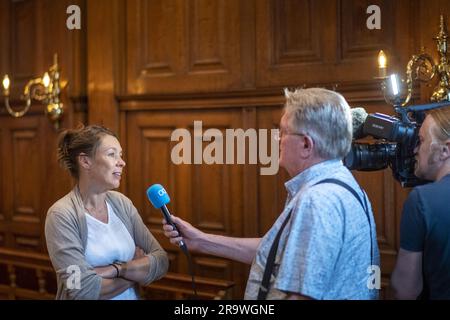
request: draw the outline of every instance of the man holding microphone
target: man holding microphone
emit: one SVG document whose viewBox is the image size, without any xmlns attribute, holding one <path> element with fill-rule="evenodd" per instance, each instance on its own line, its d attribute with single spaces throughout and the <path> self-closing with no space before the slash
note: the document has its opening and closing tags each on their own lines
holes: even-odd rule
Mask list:
<svg viewBox="0 0 450 320">
<path fill-rule="evenodd" d="M 350 150 L 352 138 L 352 122 L 350 108 L 344 98 L 338 93 L 320 88 L 285 90 L 286 102 L 280 125 L 280 165 L 287 171 L 291 178 L 285 185 L 288 195 L 285 207 L 269 231 L 261 238 L 236 238 L 204 233 L 179 217 L 171 216 L 180 233 L 164 221 L 164 233 L 174 245 L 183 240 L 191 251 L 218 256 L 250 264 L 251 268 L 244 299 L 376 299 L 379 291 L 370 288 L 368 268 L 380 265 L 375 224 L 369 200 L 348 169 L 343 165 L 342 160 Z"/>
</svg>

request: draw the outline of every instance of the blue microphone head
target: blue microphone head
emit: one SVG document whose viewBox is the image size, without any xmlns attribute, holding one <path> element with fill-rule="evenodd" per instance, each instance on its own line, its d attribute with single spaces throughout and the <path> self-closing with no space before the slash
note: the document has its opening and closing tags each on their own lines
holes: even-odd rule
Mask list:
<svg viewBox="0 0 450 320">
<path fill-rule="evenodd" d="M 154 184 L 147 189 L 147 195 L 150 201 L 155 208 L 159 209 L 164 205 L 168 204 L 170 202 L 170 198 L 168 194 L 162 185 L 158 184 Z"/>
</svg>

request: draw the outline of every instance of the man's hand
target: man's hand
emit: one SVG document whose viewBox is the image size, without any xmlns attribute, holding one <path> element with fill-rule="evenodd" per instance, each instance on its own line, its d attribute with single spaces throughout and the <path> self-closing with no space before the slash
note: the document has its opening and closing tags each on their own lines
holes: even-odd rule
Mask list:
<svg viewBox="0 0 450 320">
<path fill-rule="evenodd" d="M 163 225 L 164 235 L 169 239 L 172 244 L 179 245 L 180 240 L 183 240 L 190 250 L 194 250 L 194 251 L 198 250 L 198 244 L 197 240 L 202 238 L 204 233 L 198 229 L 194 227 L 189 223 L 179 218 L 172 215 L 172 220 L 177 227 L 181 234 L 181 235 L 175 230 L 174 230 L 172 226 L 168 224 L 165 219 L 162 221 Z"/>
</svg>

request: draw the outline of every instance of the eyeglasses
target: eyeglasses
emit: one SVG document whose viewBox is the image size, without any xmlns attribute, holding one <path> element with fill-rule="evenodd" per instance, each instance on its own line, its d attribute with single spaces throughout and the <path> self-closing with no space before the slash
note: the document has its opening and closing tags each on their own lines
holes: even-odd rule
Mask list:
<svg viewBox="0 0 450 320">
<path fill-rule="evenodd" d="M 450 137 L 450 132 L 445 128 L 441 126 L 440 125 L 440 129 L 444 132 L 447 137 Z"/>
<path fill-rule="evenodd" d="M 293 132 L 290 132 L 284 129 L 279 129 L 278 134 L 275 134 L 275 140 L 276 140 L 280 141 L 283 136 L 291 135 L 298 136 L 306 136 L 306 134 Z"/>
</svg>

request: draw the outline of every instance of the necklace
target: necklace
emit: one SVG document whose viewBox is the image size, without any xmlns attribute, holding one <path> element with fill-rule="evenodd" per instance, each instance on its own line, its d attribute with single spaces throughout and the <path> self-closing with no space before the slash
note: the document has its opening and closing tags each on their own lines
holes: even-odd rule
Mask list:
<svg viewBox="0 0 450 320">
<path fill-rule="evenodd" d="M 91 216 L 103 222 L 107 223 L 108 221 L 108 212 L 106 200 L 106 196 L 103 202 L 103 207 L 98 210 L 94 207 L 88 209 L 87 205 L 86 205 L 80 190 L 79 185 L 77 185 L 77 188 L 81 199 L 80 199 L 83 206 L 87 213 Z"/>
<path fill-rule="evenodd" d="M 107 217 L 107 209 L 106 202 L 104 202 L 102 208 L 98 209 L 94 208 L 96 207 L 88 208 L 86 205 L 82 204 L 84 205 L 84 209 L 93 217 L 101 221 L 106 223 L 108 218 Z"/>
</svg>

